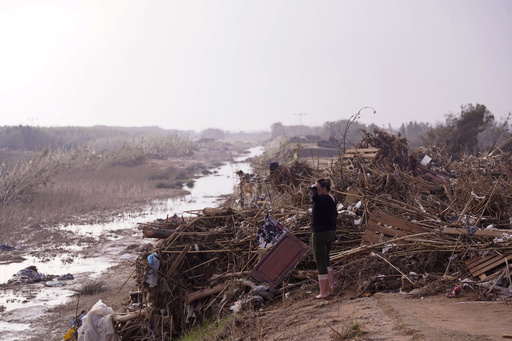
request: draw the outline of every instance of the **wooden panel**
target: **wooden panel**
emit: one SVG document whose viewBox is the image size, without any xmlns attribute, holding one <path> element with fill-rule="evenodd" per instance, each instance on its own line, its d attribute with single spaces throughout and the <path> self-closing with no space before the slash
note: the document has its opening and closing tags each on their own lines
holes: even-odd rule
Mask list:
<svg viewBox="0 0 512 341">
<path fill-rule="evenodd" d="M 303 144 L 299 156 L 305 158 L 314 167 L 324 168 L 327 166 L 331 165 L 335 162 L 339 162 L 341 150 L 337 148 L 317 147 L 319 146 L 308 144 Z M 344 156 L 345 164 L 356 156 L 362 157 L 366 161 L 371 161 L 376 155 L 379 150 L 378 148 L 364 148 L 362 149 L 347 149 Z"/>
<path fill-rule="evenodd" d="M 498 230 L 499 229 L 495 230 L 477 230 L 471 235 L 474 236 L 479 236 L 498 237 L 502 237 L 504 233 L 508 234 L 512 234 L 512 230 L 508 229 Z M 446 234 L 457 235 L 461 234 L 466 235 L 467 235 L 467 229 L 463 228 L 453 228 L 445 227 L 442 229 L 442 233 Z"/>
<path fill-rule="evenodd" d="M 324 169 L 329 166 L 329 167 L 333 165 L 337 160 L 337 158 L 325 158 L 319 157 L 321 158 L 310 158 L 306 159 L 306 163 L 307 162 L 314 168 Z"/>
<path fill-rule="evenodd" d="M 502 256 L 498 255 L 490 255 L 481 259 L 481 261 L 477 262 L 471 266 L 470 272 L 475 276 L 479 276 L 478 275 L 482 269 L 486 268 L 490 265 L 502 259 Z"/>
<path fill-rule="evenodd" d="M 372 212 L 370 216 L 370 220 L 376 221 L 385 224 L 390 225 L 399 229 L 411 232 L 412 233 L 421 233 L 427 230 L 417 224 L 392 216 L 386 214 L 382 212 Z"/>
<path fill-rule="evenodd" d="M 368 230 L 367 232 L 366 230 L 363 236 L 363 240 L 362 245 L 369 244 L 375 244 L 380 242 L 381 235 L 380 233 L 376 233 L 373 231 Z"/>
<path fill-rule="evenodd" d="M 365 148 L 361 149 L 347 149 L 344 156 L 349 159 L 354 157 L 357 155 L 361 156 L 365 159 L 370 160 L 374 158 L 379 150 L 378 148 Z"/>
<path fill-rule="evenodd" d="M 379 233 L 383 233 L 385 235 L 389 237 L 404 237 L 410 234 L 408 231 L 399 230 L 386 227 L 386 226 L 376 224 L 376 223 L 369 221 L 366 227 L 367 230 L 372 231 Z"/>
<path fill-rule="evenodd" d="M 360 200 L 361 196 L 361 192 L 355 189 L 351 188 L 346 192 L 346 198 L 345 196 L 344 204 L 348 206 L 352 205 L 356 203 Z"/>
<path fill-rule="evenodd" d="M 382 212 L 371 212 L 365 231 L 363 235 L 361 245 L 367 245 L 376 243 L 397 237 L 404 237 L 408 235 L 425 232 L 427 230 L 417 224 L 395 217 L 386 214 Z M 392 226 L 393 228 L 386 227 L 385 225 Z"/>
<path fill-rule="evenodd" d="M 299 262 L 303 255 L 307 252 L 308 248 L 303 242 L 288 231 L 265 255 L 262 259 L 251 272 L 251 276 L 259 281 L 267 283 L 272 287 L 277 286 L 291 269 Z"/>
<path fill-rule="evenodd" d="M 467 266 L 472 276 L 476 277 L 484 275 L 488 271 L 493 269 L 503 264 L 512 259 L 512 252 L 509 252 L 503 255 L 493 254 L 482 258 L 480 257 L 476 257 L 466 262 L 466 266 Z"/>
<path fill-rule="evenodd" d="M 475 267 L 479 264 L 485 261 L 485 257 L 475 257 L 468 260 L 466 261 L 466 265 L 468 268 L 471 267 Z"/>
<path fill-rule="evenodd" d="M 299 157 L 314 157 L 312 158 L 321 157 L 327 157 L 331 158 L 338 157 L 340 153 L 340 149 L 336 148 L 330 148 L 314 146 L 309 146 L 307 147 L 303 147 L 299 152 Z"/>
</svg>

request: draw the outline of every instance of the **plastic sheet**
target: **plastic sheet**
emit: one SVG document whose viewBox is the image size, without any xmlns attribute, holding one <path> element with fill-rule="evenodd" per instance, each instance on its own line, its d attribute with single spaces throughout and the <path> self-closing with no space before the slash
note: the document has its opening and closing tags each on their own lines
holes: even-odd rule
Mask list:
<svg viewBox="0 0 512 341">
<path fill-rule="evenodd" d="M 119 341 L 120 339 L 116 333 L 112 321 L 112 316 L 114 312 L 112 308 L 106 306 L 100 299 L 90 310 L 82 321 L 82 325 L 78 330 L 78 341 Z"/>
</svg>

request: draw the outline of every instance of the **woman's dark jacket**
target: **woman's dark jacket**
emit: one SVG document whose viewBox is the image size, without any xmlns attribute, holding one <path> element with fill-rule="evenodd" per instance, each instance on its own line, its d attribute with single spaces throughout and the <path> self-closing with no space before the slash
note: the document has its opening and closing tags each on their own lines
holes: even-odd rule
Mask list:
<svg viewBox="0 0 512 341">
<path fill-rule="evenodd" d="M 313 194 L 312 198 L 313 202 L 311 228 L 312 232 L 320 232 L 325 231 L 336 230 L 337 212 L 336 208 L 336 204 L 332 197 L 328 194 L 320 195 L 318 193 L 318 189 L 315 187 L 312 188 Z"/>
</svg>

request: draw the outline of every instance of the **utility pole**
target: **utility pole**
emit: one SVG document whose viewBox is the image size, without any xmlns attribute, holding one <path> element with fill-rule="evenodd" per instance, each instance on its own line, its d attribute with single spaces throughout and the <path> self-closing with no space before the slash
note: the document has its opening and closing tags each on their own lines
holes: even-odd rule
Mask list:
<svg viewBox="0 0 512 341">
<path fill-rule="evenodd" d="M 300 126 L 302 126 L 302 117 L 303 115 L 307 115 L 307 113 L 297 113 L 294 115 L 298 115 L 299 116 Z"/>
<path fill-rule="evenodd" d="M 27 119 L 29 123 L 28 122 L 29 127 L 30 125 L 35 127 L 36 126 L 35 122 L 39 119 L 37 118 L 29 118 Z"/>
</svg>

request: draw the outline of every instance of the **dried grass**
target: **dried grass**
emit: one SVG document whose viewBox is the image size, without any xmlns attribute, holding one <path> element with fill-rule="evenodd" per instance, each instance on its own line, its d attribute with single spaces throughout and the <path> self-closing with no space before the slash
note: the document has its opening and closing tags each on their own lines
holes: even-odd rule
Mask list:
<svg viewBox="0 0 512 341">
<path fill-rule="evenodd" d="M 360 337 L 364 334 L 364 330 L 363 326 L 359 321 L 355 320 L 350 320 L 342 327 L 340 331 L 338 331 L 329 326 L 333 332 L 331 336 L 331 340 L 339 341 L 348 340 Z"/>
<path fill-rule="evenodd" d="M 142 165 L 131 167 L 110 167 L 95 169 L 64 169 L 52 176 L 53 181 L 40 187 L 28 196 L 15 200 L 3 205 L 0 211 L 0 230 L 5 237 L 4 243 L 15 242 L 19 237 L 18 233 L 39 231 L 41 227 L 74 222 L 79 220 L 84 223 L 111 220 L 120 212 L 133 210 L 139 206 L 160 198 L 167 198 L 185 194 L 184 190 L 176 188 L 172 189 L 161 189 L 156 186 L 158 182 L 150 179 L 159 171 L 150 165 Z M 24 227 L 33 227 L 29 229 L 20 229 Z"/>
<path fill-rule="evenodd" d="M 76 285 L 72 290 L 76 295 L 83 296 L 90 296 L 102 293 L 102 292 L 106 291 L 105 284 L 103 281 L 97 280 L 88 280 L 83 283 Z"/>
</svg>

